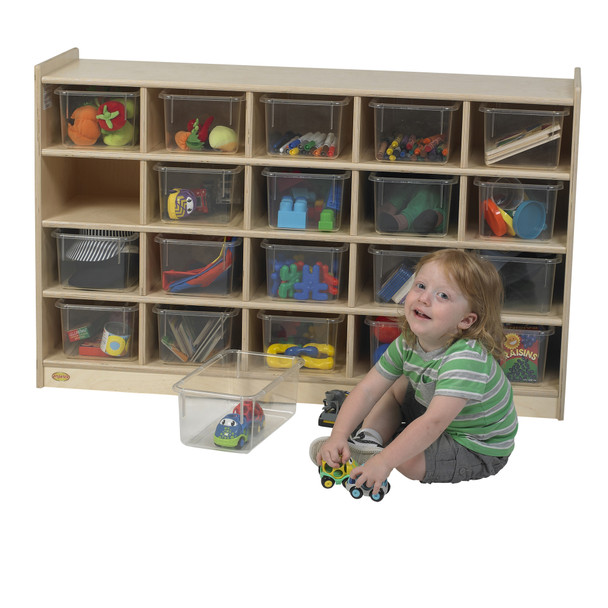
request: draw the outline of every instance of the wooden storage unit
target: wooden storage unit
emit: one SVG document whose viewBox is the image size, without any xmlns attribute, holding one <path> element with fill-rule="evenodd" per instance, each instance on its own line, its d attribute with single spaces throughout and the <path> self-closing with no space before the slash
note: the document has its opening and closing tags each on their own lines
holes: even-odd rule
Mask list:
<svg viewBox="0 0 608 608">
<path fill-rule="evenodd" d="M 331 372 L 303 371 L 299 401 L 320 403 L 327 388 L 351 388 L 369 369 L 368 329 L 364 316 L 398 314 L 399 305 L 375 304 L 370 279 L 372 265 L 368 246 L 394 244 L 420 248 L 451 247 L 560 254 L 564 260 L 556 279 L 556 296 L 548 315 L 504 314 L 504 322 L 548 325 L 556 330 L 550 342 L 544 382 L 514 386 L 519 414 L 562 419 L 564 406 L 580 105 L 580 73 L 577 68 L 572 79 L 556 79 L 308 69 L 82 60 L 76 48 L 36 66 L 37 385 L 145 392 L 170 393 L 172 385 L 192 368 L 161 363 L 153 305 L 162 303 L 193 304 L 241 309 L 235 347 L 255 351 L 263 350 L 259 311 L 303 311 L 325 315 L 343 314 L 345 319 L 339 335 L 335 369 Z M 244 210 L 227 226 L 181 226 L 160 221 L 157 177 L 152 167 L 158 162 L 244 166 Z M 241 237 L 243 241 L 243 284 L 239 297 L 199 298 L 167 294 L 160 289 L 159 249 L 154 237 L 160 233 L 177 235 L 184 233 Z M 263 167 L 320 168 L 351 172 L 348 212 L 338 232 L 329 233 L 271 229 L 268 225 Z M 94 292 L 60 287 L 52 231 L 58 228 L 90 228 L 127 230 L 139 233 L 139 287 L 131 292 Z M 348 96 L 342 153 L 336 159 L 284 158 L 266 154 L 264 107 L 259 98 L 267 93 Z M 460 179 L 446 237 L 379 234 L 374 230 L 368 176 L 377 171 L 455 176 Z M 554 236 L 550 241 L 489 242 L 479 238 L 477 194 L 473 179 L 500 176 L 560 180 L 565 184 L 558 198 Z M 374 115 L 369 103 L 374 97 L 459 103 L 452 130 L 456 143 L 446 164 L 389 163 L 375 160 Z M 554 106 L 570 110 L 564 121 L 560 165 L 555 169 L 486 167 L 483 158 L 483 121 L 480 104 L 497 102 L 530 106 Z M 132 87 L 140 90 L 140 146 L 135 149 L 73 148 L 62 146 L 55 88 L 61 85 Z M 237 154 L 197 154 L 165 149 L 163 105 L 158 95 L 163 89 L 235 92 L 245 95 L 244 131 Z M 343 297 L 329 302 L 283 302 L 267 297 L 263 241 L 305 241 L 347 243 L 348 286 Z M 54 303 L 59 299 L 139 303 L 138 357 L 133 361 L 69 359 L 63 355 L 59 312 Z"/>
</svg>

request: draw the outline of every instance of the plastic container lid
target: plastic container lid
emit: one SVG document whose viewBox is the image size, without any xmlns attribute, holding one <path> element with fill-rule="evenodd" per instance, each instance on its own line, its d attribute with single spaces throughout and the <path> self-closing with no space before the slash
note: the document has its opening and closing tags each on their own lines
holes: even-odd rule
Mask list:
<svg viewBox="0 0 608 608">
<path fill-rule="evenodd" d="M 330 170 L 326 170 L 320 169 L 313 172 L 299 171 L 296 172 L 290 171 L 277 170 L 267 167 L 262 170 L 262 175 L 266 177 L 287 178 L 327 180 L 328 179 L 341 180 L 345 180 L 349 178 L 352 173 L 349 171 L 337 172 Z"/>
<path fill-rule="evenodd" d="M 506 332 L 520 334 L 525 334 L 536 335 L 540 337 L 544 337 L 553 335 L 555 333 L 555 329 L 553 327 L 545 326 L 530 326 L 511 324 L 506 324 L 502 327 Z"/>
<path fill-rule="evenodd" d="M 160 244 L 177 244 L 182 245 L 224 247 L 234 248 L 241 245 L 242 241 L 241 237 L 234 238 L 230 241 L 217 240 L 213 241 L 205 240 L 191 239 L 181 238 L 183 239 L 164 237 L 161 234 L 154 237 L 154 241 Z"/>
<path fill-rule="evenodd" d="M 138 89 L 129 90 L 131 89 L 104 90 L 103 88 L 87 90 L 78 88 L 74 89 L 68 87 L 60 86 L 54 90 L 54 94 L 62 96 L 75 95 L 85 95 L 91 97 L 101 97 L 105 98 L 114 97 L 139 97 L 140 93 Z"/>
<path fill-rule="evenodd" d="M 171 305 L 160 305 L 156 304 L 152 309 L 155 314 L 162 315 L 169 315 L 190 316 L 201 317 L 199 316 L 210 317 L 220 317 L 227 318 L 236 316 L 239 311 L 238 309 L 218 310 L 214 310 L 203 308 L 183 307 L 185 308 L 176 308 Z"/>
<path fill-rule="evenodd" d="M 503 216 L 499 207 L 490 199 L 486 199 L 483 203 L 484 211 L 484 218 L 494 234 L 499 237 L 505 235 L 507 232 L 508 226 Z"/>
<path fill-rule="evenodd" d="M 451 104 L 413 103 L 405 103 L 392 100 L 386 100 L 372 99 L 369 103 L 369 107 L 376 108 L 386 108 L 406 110 L 421 110 L 444 111 L 456 111 L 460 106 L 460 102 L 455 102 Z"/>
<path fill-rule="evenodd" d="M 195 174 L 199 174 L 203 173 L 208 174 L 240 174 L 243 170 L 243 166 L 237 166 L 233 168 L 229 167 L 224 167 L 193 165 L 167 165 L 160 163 L 154 164 L 154 170 L 161 172 L 191 173 Z"/>
<path fill-rule="evenodd" d="M 339 99 L 317 98 L 313 97 L 309 98 L 287 97 L 274 97 L 267 95 L 262 95 L 259 100 L 263 103 L 267 103 L 271 104 L 276 103 L 294 104 L 301 105 L 320 105 L 341 106 L 345 106 L 350 103 L 350 99 L 346 97 Z"/>
<path fill-rule="evenodd" d="M 343 253 L 347 250 L 349 246 L 347 243 L 340 246 L 309 245 L 305 244 L 299 245 L 295 245 L 291 243 L 286 244 L 271 243 L 266 239 L 261 242 L 261 247 L 265 249 L 275 249 L 280 250 L 282 249 L 292 251 L 299 251 L 304 250 L 313 252 L 332 253 Z"/>
<path fill-rule="evenodd" d="M 203 92 L 196 91 L 188 92 L 178 92 L 174 93 L 166 90 L 164 90 L 159 93 L 159 98 L 164 99 L 170 99 L 191 100 L 198 99 L 208 101 L 219 101 L 242 102 L 245 98 L 245 94 L 237 95 L 222 95 L 206 94 Z"/>
<path fill-rule="evenodd" d="M 72 309 L 98 311 L 113 311 L 125 313 L 126 312 L 134 312 L 138 310 L 138 304 L 120 303 L 113 304 L 96 302 L 92 303 L 82 302 L 68 302 L 60 298 L 55 304 L 56 307 L 65 310 Z"/>
<path fill-rule="evenodd" d="M 310 322 L 314 323 L 323 322 L 334 324 L 341 323 L 344 319 L 344 315 L 340 314 L 334 317 L 306 316 L 291 314 L 291 311 L 287 311 L 282 314 L 268 314 L 263 311 L 259 311 L 257 314 L 258 319 L 271 321 L 273 320 L 282 321 L 299 322 L 303 323 Z"/>
<path fill-rule="evenodd" d="M 492 107 L 484 104 L 482 104 L 478 110 L 484 113 L 509 114 L 537 115 L 538 116 L 559 116 L 561 117 L 569 115 L 569 109 L 565 108 L 560 110 L 555 109 L 523 108 Z"/>
<path fill-rule="evenodd" d="M 458 180 L 458 177 L 448 177 L 440 176 L 434 177 L 406 176 L 402 174 L 400 176 L 393 174 L 388 175 L 374 172 L 368 176 L 369 181 L 388 183 L 401 183 L 427 185 L 439 185 L 444 186 L 457 184 Z"/>
<path fill-rule="evenodd" d="M 546 228 L 546 212 L 543 204 L 537 201 L 529 200 L 522 202 L 515 210 L 513 216 L 513 228 L 515 232 L 520 238 L 527 239 L 536 239 Z"/>
</svg>

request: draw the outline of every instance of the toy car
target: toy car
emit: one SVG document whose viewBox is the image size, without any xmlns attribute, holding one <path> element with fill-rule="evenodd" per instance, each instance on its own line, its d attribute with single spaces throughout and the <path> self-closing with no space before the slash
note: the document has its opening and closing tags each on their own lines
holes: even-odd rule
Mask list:
<svg viewBox="0 0 608 608">
<path fill-rule="evenodd" d="M 351 458 L 345 463 L 340 466 L 342 467 L 334 468 L 332 467 L 323 460 L 322 463 L 319 467 L 319 473 L 321 477 L 321 482 L 324 488 L 332 488 L 336 483 L 343 484 L 346 480 L 350 478 L 350 473 L 357 465 Z"/>
<path fill-rule="evenodd" d="M 258 433 L 263 429 L 265 422 L 265 415 L 262 408 L 258 402 L 253 403 L 250 399 L 235 407 L 232 412 L 224 416 L 217 425 L 214 435 L 214 444 L 220 447 L 241 449 L 250 439 L 252 430 Z"/>
<path fill-rule="evenodd" d="M 365 495 L 368 496 L 375 502 L 380 502 L 390 490 L 390 483 L 386 480 L 383 482 L 378 493 L 372 493 L 373 488 L 370 488 L 364 484 L 360 487 L 355 487 L 356 480 L 350 476 L 351 471 L 358 466 L 355 460 L 350 459 L 339 467 L 334 468 L 324 461 L 319 468 L 319 473 L 321 477 L 321 483 L 323 487 L 328 489 L 333 487 L 337 483 L 347 489 L 353 498 L 358 499 Z"/>
<path fill-rule="evenodd" d="M 349 393 L 346 391 L 338 389 L 334 389 L 326 392 L 323 402 L 323 408 L 318 421 L 319 426 L 329 427 L 333 427 L 340 408 L 346 397 Z"/>
<path fill-rule="evenodd" d="M 355 487 L 356 480 L 350 477 L 342 484 L 349 492 L 353 498 L 358 499 L 365 495 L 370 497 L 375 502 L 380 502 L 390 490 L 390 485 L 387 480 L 383 481 L 380 490 L 376 493 L 370 493 L 374 490 L 364 484 L 360 487 Z"/>
</svg>

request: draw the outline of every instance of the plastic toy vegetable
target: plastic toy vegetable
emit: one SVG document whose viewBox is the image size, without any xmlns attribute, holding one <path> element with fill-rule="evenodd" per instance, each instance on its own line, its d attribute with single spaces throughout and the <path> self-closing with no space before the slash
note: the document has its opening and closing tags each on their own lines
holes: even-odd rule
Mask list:
<svg viewBox="0 0 608 608">
<path fill-rule="evenodd" d="M 122 128 L 126 122 L 126 110 L 124 104 L 118 101 L 111 100 L 101 104 L 97 112 L 96 117 L 99 123 L 100 128 L 106 131 L 116 131 Z"/>
<path fill-rule="evenodd" d="M 78 108 L 72 113 L 71 117 L 72 123 L 68 124 L 67 131 L 68 136 L 75 145 L 89 146 L 95 144 L 101 134 L 101 130 L 96 117 L 97 113 L 97 108 L 92 105 L 86 105 Z"/>
<path fill-rule="evenodd" d="M 197 137 L 200 142 L 206 142 L 208 138 L 210 126 L 213 120 L 213 117 L 208 117 L 198 131 Z M 199 118 L 190 120 L 187 127 L 187 131 L 193 132 L 195 125 L 199 125 Z"/>
<path fill-rule="evenodd" d="M 187 131 L 177 131 L 174 137 L 176 143 L 179 148 L 183 150 L 189 150 L 186 142 L 191 133 Z"/>
<path fill-rule="evenodd" d="M 190 130 L 190 134 L 187 138 L 185 143 L 188 149 L 195 150 L 202 150 L 204 143 L 199 138 L 199 123 L 198 119 L 195 119 Z"/>
</svg>

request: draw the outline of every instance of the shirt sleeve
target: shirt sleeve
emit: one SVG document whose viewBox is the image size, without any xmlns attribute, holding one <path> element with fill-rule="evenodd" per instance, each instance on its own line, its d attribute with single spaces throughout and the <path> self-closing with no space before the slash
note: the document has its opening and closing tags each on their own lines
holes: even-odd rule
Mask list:
<svg viewBox="0 0 608 608">
<path fill-rule="evenodd" d="M 377 362 L 375 366 L 376 370 L 384 377 L 393 381 L 403 375 L 403 359 L 404 347 L 403 338 L 400 336 L 391 343 Z"/>
</svg>

